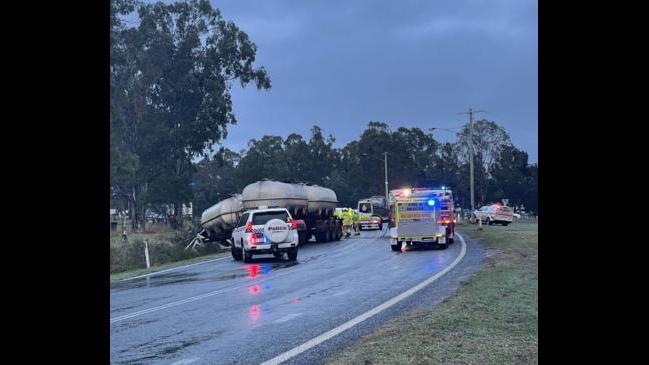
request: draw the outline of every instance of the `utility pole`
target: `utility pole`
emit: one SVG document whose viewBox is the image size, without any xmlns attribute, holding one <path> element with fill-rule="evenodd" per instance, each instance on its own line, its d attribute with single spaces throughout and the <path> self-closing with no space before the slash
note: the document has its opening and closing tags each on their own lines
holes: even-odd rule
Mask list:
<svg viewBox="0 0 649 365">
<path fill-rule="evenodd" d="M 384 152 L 384 156 L 385 174 L 385 189 L 386 209 L 389 205 L 389 200 L 388 181 L 387 162 L 387 152 Z"/>
<path fill-rule="evenodd" d="M 474 196 L 474 163 L 473 128 L 473 114 L 476 113 L 485 112 L 480 110 L 475 111 L 470 108 L 469 107 L 468 112 L 462 112 L 457 114 L 469 114 L 469 135 L 470 165 L 470 191 L 471 211 L 475 210 L 474 201 L 475 203 Z"/>
</svg>

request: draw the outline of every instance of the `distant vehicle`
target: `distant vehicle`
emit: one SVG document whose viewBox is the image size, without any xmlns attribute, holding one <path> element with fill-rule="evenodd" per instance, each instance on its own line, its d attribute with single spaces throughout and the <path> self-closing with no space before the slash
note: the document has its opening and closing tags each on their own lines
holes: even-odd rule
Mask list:
<svg viewBox="0 0 649 365">
<path fill-rule="evenodd" d="M 277 258 L 282 258 L 285 252 L 289 261 L 295 261 L 297 257 L 299 241 L 297 223 L 292 217 L 286 208 L 268 208 L 266 209 L 257 209 L 245 211 L 238 222 L 232 233 L 232 237 L 231 252 L 234 259 L 249 262 L 255 254 L 272 254 Z"/>
<path fill-rule="evenodd" d="M 412 189 L 408 188 L 390 191 L 390 210 L 389 239 L 392 251 L 399 251 L 404 243 L 409 246 L 424 244 L 434 244 L 441 248 L 447 248 L 449 241 L 449 231 L 445 225 L 437 220 L 442 217 L 441 208 L 441 201 L 435 189 L 421 188 Z"/>
<path fill-rule="evenodd" d="M 513 222 L 513 218 L 514 216 L 512 207 L 504 206 L 501 204 L 497 203 L 481 207 L 480 209 L 473 212 L 472 220 L 473 224 L 479 220 L 485 222 L 489 225 L 496 224 L 500 224 L 506 226 Z"/>
<path fill-rule="evenodd" d="M 379 216 L 365 216 L 361 215 L 361 217 L 359 221 L 359 229 L 362 230 L 382 230 L 382 218 Z"/>
<path fill-rule="evenodd" d="M 359 200 L 358 203 L 357 210 L 361 216 L 361 220 L 371 220 L 371 217 L 374 216 L 380 217 L 382 222 L 387 222 L 389 219 L 389 214 L 390 214 L 388 206 L 386 202 L 385 197 L 381 196 L 372 196 L 372 197 Z"/>
</svg>

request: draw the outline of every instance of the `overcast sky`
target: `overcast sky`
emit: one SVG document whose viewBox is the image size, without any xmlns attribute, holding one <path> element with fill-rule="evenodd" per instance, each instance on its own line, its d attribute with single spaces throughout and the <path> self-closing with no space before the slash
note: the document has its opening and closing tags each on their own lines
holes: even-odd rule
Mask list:
<svg viewBox="0 0 649 365">
<path fill-rule="evenodd" d="M 427 129 L 431 127 L 451 128 L 461 126 L 467 119 L 457 113 L 471 107 L 489 112 L 478 116 L 495 121 L 506 128 L 516 146 L 528 152 L 531 162 L 537 162 L 537 2 L 526 0 L 453 0 L 349 1 L 327 0 L 213 0 L 212 4 L 221 10 L 224 18 L 235 22 L 257 45 L 257 65 L 263 65 L 271 75 L 272 89 L 259 92 L 252 84 L 242 90 L 236 83 L 232 90 L 234 109 L 239 124 L 229 127 L 229 136 L 220 144 L 236 151 L 246 148 L 248 140 L 268 134 L 285 137 L 293 131 L 308 139 L 312 124 L 320 125 L 326 135 L 333 134 L 339 147 L 360 136 L 370 120 L 386 121 L 393 130 L 401 126 Z M 454 134 L 438 131 L 434 134 L 439 141 L 454 140 Z"/>
</svg>

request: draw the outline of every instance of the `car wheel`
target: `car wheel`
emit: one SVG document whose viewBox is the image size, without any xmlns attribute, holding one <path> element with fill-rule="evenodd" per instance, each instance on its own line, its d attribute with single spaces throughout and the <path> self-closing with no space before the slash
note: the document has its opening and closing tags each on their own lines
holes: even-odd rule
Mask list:
<svg viewBox="0 0 649 365">
<path fill-rule="evenodd" d="M 246 263 L 250 262 L 252 258 L 252 254 L 245 250 L 245 246 L 242 241 L 241 250 L 242 260 L 245 264 Z"/>
<path fill-rule="evenodd" d="M 298 248 L 296 246 L 295 248 L 291 248 L 287 253 L 288 259 L 288 261 L 296 261 L 298 252 Z"/>
<path fill-rule="evenodd" d="M 242 259 L 241 254 L 241 252 L 235 248 L 234 244 L 235 243 L 231 244 L 231 252 L 232 256 L 235 261 L 239 261 Z"/>
<path fill-rule="evenodd" d="M 493 223 L 490 217 L 489 219 L 488 217 L 487 221 L 487 225 L 492 225 Z"/>
</svg>

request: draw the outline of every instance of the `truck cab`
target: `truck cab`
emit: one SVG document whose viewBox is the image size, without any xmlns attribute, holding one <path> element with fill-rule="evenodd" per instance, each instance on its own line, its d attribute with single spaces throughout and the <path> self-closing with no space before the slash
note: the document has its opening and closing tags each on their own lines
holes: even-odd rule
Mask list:
<svg viewBox="0 0 649 365">
<path fill-rule="evenodd" d="M 449 241 L 449 232 L 446 226 L 438 220 L 442 217 L 440 197 L 433 193 L 433 189 L 399 189 L 391 192 L 390 201 L 389 241 L 393 251 L 400 251 L 403 244 L 410 246 L 425 244 L 432 244 L 441 248 L 447 248 Z"/>
<path fill-rule="evenodd" d="M 358 200 L 357 211 L 360 216 L 360 220 L 359 224 L 361 229 L 382 229 L 382 223 L 389 221 L 389 209 L 386 208 L 385 197 L 379 196 L 372 196 L 374 197 Z M 378 217 L 378 223 L 376 222 Z"/>
</svg>

